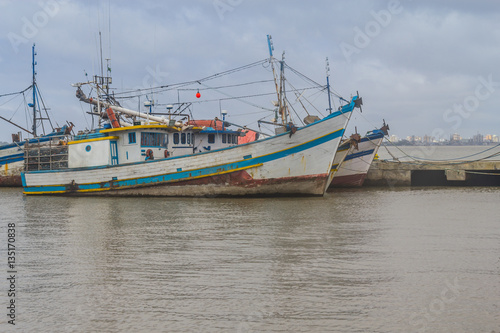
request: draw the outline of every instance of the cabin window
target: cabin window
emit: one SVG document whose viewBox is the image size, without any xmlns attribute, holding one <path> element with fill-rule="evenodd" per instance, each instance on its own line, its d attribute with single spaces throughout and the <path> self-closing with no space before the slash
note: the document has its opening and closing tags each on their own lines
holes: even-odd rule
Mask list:
<svg viewBox="0 0 500 333">
<path fill-rule="evenodd" d="M 212 143 L 211 144 L 215 143 L 215 134 L 209 134 L 208 137 L 208 143 Z"/>
<path fill-rule="evenodd" d="M 222 142 L 224 145 L 227 141 L 226 138 L 226 134 L 222 134 Z"/>
<path fill-rule="evenodd" d="M 128 133 L 129 143 L 130 144 L 135 144 L 136 142 L 136 133 L 134 132 L 130 132 L 132 133 Z"/>
<path fill-rule="evenodd" d="M 166 147 L 168 142 L 168 139 L 164 133 L 163 133 L 142 132 L 144 133 L 141 133 L 141 146 L 154 147 Z"/>
<path fill-rule="evenodd" d="M 191 133 L 187 133 L 187 144 L 190 145 L 191 143 Z"/>
<path fill-rule="evenodd" d="M 191 141 L 193 144 L 194 146 L 195 142 L 195 136 L 193 133 L 191 136 Z"/>
<path fill-rule="evenodd" d="M 232 143 L 235 144 L 236 144 L 236 135 L 232 135 Z"/>
<path fill-rule="evenodd" d="M 186 133 L 181 133 L 181 144 L 186 144 Z"/>
<path fill-rule="evenodd" d="M 174 133 L 173 136 L 174 144 L 179 144 L 179 133 Z"/>
</svg>

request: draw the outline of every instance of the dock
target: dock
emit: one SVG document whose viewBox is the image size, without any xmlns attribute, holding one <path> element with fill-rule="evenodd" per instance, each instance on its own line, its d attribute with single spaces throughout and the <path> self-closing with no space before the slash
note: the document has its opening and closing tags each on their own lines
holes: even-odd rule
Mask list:
<svg viewBox="0 0 500 333">
<path fill-rule="evenodd" d="M 386 186 L 390 187 L 399 186 L 500 186 L 500 160 L 460 161 L 447 161 L 439 162 L 418 160 L 405 162 L 389 160 L 374 160 L 365 179 L 364 186 Z"/>
</svg>

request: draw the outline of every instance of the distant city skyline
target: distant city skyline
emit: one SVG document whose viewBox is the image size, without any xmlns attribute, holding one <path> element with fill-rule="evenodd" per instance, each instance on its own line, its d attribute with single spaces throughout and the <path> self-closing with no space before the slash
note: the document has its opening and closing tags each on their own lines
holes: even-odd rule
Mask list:
<svg viewBox="0 0 500 333">
<path fill-rule="evenodd" d="M 390 141 L 395 143 L 405 141 L 416 143 L 434 143 L 457 142 L 467 142 L 476 144 L 487 143 L 500 143 L 500 137 L 495 134 L 486 134 L 478 133 L 470 137 L 463 137 L 458 133 L 452 133 L 448 138 L 442 137 L 437 138 L 426 134 L 422 136 L 416 135 L 412 135 L 401 137 L 395 134 L 390 134 L 389 137 Z"/>
</svg>

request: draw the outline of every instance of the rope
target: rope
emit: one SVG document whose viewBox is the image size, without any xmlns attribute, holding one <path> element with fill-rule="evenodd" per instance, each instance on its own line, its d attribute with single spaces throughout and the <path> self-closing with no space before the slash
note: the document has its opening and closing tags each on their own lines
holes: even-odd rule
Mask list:
<svg viewBox="0 0 500 333">
<path fill-rule="evenodd" d="M 388 140 L 389 143 L 391 144 L 402 153 L 405 155 L 402 157 L 407 157 L 411 159 L 419 164 L 424 165 L 428 164 L 429 165 L 438 164 L 436 163 L 443 164 L 450 164 L 448 165 L 462 164 L 472 162 L 479 161 L 491 158 L 500 155 L 500 151 L 482 158 L 480 158 L 473 160 L 461 161 L 457 162 L 457 160 L 461 160 L 469 157 L 478 155 L 495 148 L 500 147 L 500 143 L 494 146 L 479 152 L 465 156 L 451 159 L 444 159 L 440 160 L 420 158 L 410 155 L 405 152 L 392 142 Z M 386 145 L 384 146 L 394 159 L 399 161 L 399 159 L 394 157 L 390 152 Z M 427 162 L 437 162 L 435 163 L 425 163 Z M 450 162 L 454 160 L 456 162 Z"/>
</svg>

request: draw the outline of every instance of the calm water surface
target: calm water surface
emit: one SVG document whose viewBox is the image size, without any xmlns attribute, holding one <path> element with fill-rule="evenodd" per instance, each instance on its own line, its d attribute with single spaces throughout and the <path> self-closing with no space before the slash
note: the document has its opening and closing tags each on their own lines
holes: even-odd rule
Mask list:
<svg viewBox="0 0 500 333">
<path fill-rule="evenodd" d="M 323 198 L 233 199 L 208 198 L 202 199 L 24 197 L 20 189 L 1 189 L 0 261 L 4 262 L 0 275 L 1 304 L 0 332 L 15 331 L 7 322 L 7 222 L 16 222 L 17 271 L 16 330 L 22 332 L 486 332 L 500 332 L 500 188 L 366 188 L 359 190 L 343 190 L 329 193 Z"/>
</svg>

